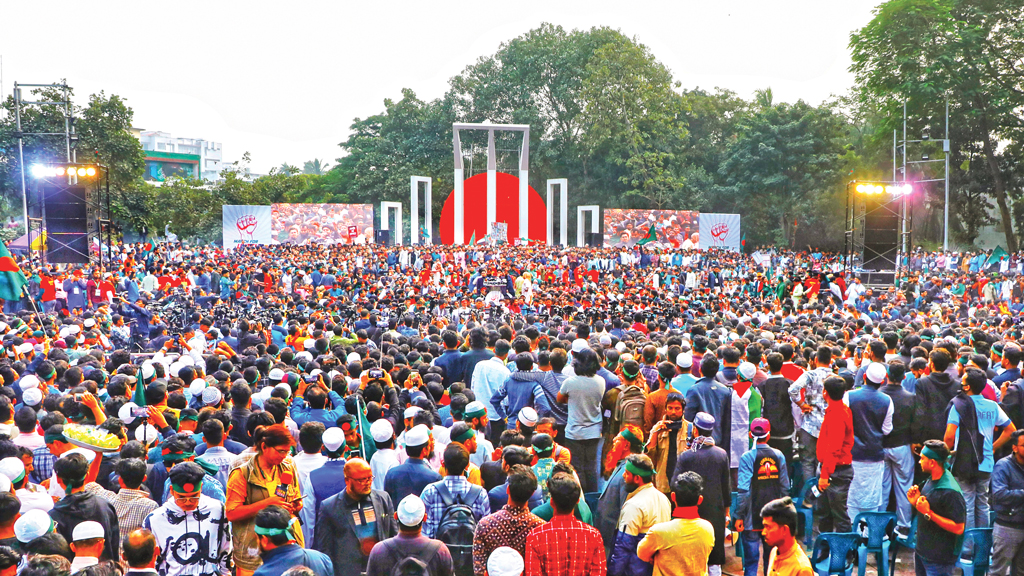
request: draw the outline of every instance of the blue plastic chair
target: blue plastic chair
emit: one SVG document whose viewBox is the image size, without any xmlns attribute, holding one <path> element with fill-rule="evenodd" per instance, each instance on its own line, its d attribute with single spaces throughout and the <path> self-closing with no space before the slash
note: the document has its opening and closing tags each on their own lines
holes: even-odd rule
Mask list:
<svg viewBox="0 0 1024 576">
<path fill-rule="evenodd" d="M 863 539 L 857 533 L 821 533 L 815 541 L 811 556 L 811 562 L 817 575 L 821 576 L 838 575 L 851 576 L 858 547 Z"/>
<path fill-rule="evenodd" d="M 735 533 L 736 531 L 735 524 L 737 519 L 736 512 L 738 509 L 738 492 L 733 491 L 731 495 L 730 516 L 731 520 L 728 528 Z M 737 537 L 734 538 L 736 542 L 733 547 L 735 555 L 742 560 L 743 558 L 743 548 L 741 539 L 737 533 Z"/>
<path fill-rule="evenodd" d="M 915 514 L 912 521 L 909 533 L 907 538 L 902 538 L 895 534 L 891 543 L 891 551 L 890 570 L 889 572 L 890 576 L 895 576 L 895 572 L 896 560 L 901 547 L 907 548 L 912 550 L 916 549 L 916 532 L 918 520 L 918 516 Z"/>
<path fill-rule="evenodd" d="M 972 549 L 971 555 L 969 559 L 960 558 L 956 565 L 962 569 L 964 576 L 982 576 L 986 574 L 990 566 L 993 541 L 993 528 L 978 528 L 964 531 L 964 551 Z M 969 547 L 969 543 L 973 545 Z"/>
<path fill-rule="evenodd" d="M 800 491 L 799 496 L 793 499 L 798 515 L 803 519 L 804 535 L 804 541 L 803 543 L 805 548 L 811 546 L 813 535 L 813 508 L 804 507 L 803 503 L 806 499 L 811 489 L 817 482 L 817 478 L 812 478 L 805 483 Z"/>
<path fill-rule="evenodd" d="M 885 567 L 885 561 L 888 557 L 890 545 L 897 519 L 895 513 L 887 512 L 866 512 L 856 515 L 853 524 L 853 530 L 865 539 L 858 548 L 858 576 L 865 576 L 868 554 L 874 553 L 876 557 L 876 567 Z"/>
<path fill-rule="evenodd" d="M 787 466 L 789 471 L 789 476 L 791 481 L 790 494 L 791 498 L 795 499 L 800 496 L 800 491 L 802 490 L 804 483 L 802 468 L 798 462 L 792 460 L 787 462 Z"/>
</svg>

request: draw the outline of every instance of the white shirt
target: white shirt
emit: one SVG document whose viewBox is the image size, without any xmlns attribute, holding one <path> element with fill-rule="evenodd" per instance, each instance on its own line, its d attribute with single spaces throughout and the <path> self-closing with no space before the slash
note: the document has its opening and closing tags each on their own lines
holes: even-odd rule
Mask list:
<svg viewBox="0 0 1024 576">
<path fill-rule="evenodd" d="M 503 359 L 497 357 L 493 357 L 477 364 L 473 372 L 471 388 L 478 400 L 486 406 L 490 406 L 491 398 L 504 383 L 509 376 L 509 372 Z M 498 420 L 498 414 L 493 410 L 488 410 L 488 416 L 489 420 Z"/>
<path fill-rule="evenodd" d="M 387 472 L 404 461 L 405 452 L 392 449 L 378 449 L 371 458 L 370 465 L 373 476 L 372 485 L 373 490 L 383 491 Z"/>
<path fill-rule="evenodd" d="M 303 534 L 305 542 L 313 542 L 315 519 L 315 496 L 309 481 L 309 476 L 312 471 L 319 468 L 329 459 L 320 453 L 310 454 L 302 452 L 292 457 L 297 470 L 300 491 L 303 496 L 303 507 L 300 513 Z"/>
</svg>

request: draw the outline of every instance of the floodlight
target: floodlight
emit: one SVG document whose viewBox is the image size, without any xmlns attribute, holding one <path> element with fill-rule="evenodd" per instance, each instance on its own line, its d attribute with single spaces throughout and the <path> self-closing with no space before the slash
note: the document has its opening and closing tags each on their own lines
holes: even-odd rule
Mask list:
<svg viewBox="0 0 1024 576">
<path fill-rule="evenodd" d="M 89 167 L 87 168 L 86 169 L 86 174 L 91 177 L 96 175 L 96 168 L 94 167 Z"/>
<path fill-rule="evenodd" d="M 865 191 L 865 185 L 863 184 L 857 184 L 855 189 L 857 193 L 864 193 Z"/>
<path fill-rule="evenodd" d="M 86 174 L 87 173 L 85 168 L 81 167 L 80 166 L 77 170 L 77 175 L 80 176 L 85 176 Z"/>
<path fill-rule="evenodd" d="M 47 176 L 47 169 L 44 165 L 40 164 L 33 164 L 30 168 L 30 172 L 34 178 L 43 178 Z"/>
</svg>

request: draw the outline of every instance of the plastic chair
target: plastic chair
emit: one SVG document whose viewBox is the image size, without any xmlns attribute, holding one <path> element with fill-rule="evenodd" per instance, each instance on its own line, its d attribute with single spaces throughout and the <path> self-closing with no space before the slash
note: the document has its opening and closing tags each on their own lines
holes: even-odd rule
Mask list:
<svg viewBox="0 0 1024 576">
<path fill-rule="evenodd" d="M 990 567 L 993 539 L 993 528 L 977 528 L 964 531 L 964 550 L 973 549 L 970 559 L 960 558 L 956 565 L 962 569 L 964 576 L 985 575 Z M 974 544 L 969 548 L 968 543 Z"/>
<path fill-rule="evenodd" d="M 904 547 L 912 550 L 916 549 L 916 533 L 918 518 L 915 513 L 912 521 L 909 533 L 907 538 L 901 538 L 895 532 L 891 545 L 890 576 L 895 576 L 895 567 L 900 547 Z"/>
<path fill-rule="evenodd" d="M 800 491 L 799 496 L 793 499 L 798 515 L 803 519 L 804 535 L 804 540 L 803 544 L 805 548 L 811 546 L 813 535 L 813 509 L 802 506 L 811 489 L 817 482 L 817 478 L 812 478 L 805 483 Z"/>
<path fill-rule="evenodd" d="M 584 500 L 590 510 L 592 514 L 597 515 L 597 508 L 599 500 L 601 493 L 599 492 L 584 493 Z"/>
<path fill-rule="evenodd" d="M 821 533 L 816 540 L 812 549 L 811 562 L 817 576 L 828 576 L 834 574 L 848 576 L 852 574 L 854 559 L 857 555 L 857 550 L 863 539 L 857 533 Z"/>
<path fill-rule="evenodd" d="M 856 515 L 853 524 L 853 531 L 866 538 L 858 548 L 858 576 L 865 576 L 868 554 L 874 553 L 876 557 L 876 566 L 883 567 L 888 556 L 893 533 L 896 523 L 896 514 L 889 512 L 866 512 Z"/>
<path fill-rule="evenodd" d="M 737 519 L 736 515 L 738 508 L 738 492 L 733 491 L 731 494 L 730 515 L 731 520 L 728 527 L 735 535 L 736 531 L 735 525 Z M 734 553 L 738 558 L 743 559 L 743 546 L 738 533 L 734 538 Z"/>
<path fill-rule="evenodd" d="M 790 494 L 791 498 L 795 499 L 800 496 L 800 492 L 803 488 L 804 482 L 802 467 L 799 462 L 793 461 L 788 461 L 787 464 L 789 472 L 789 476 L 791 481 Z"/>
</svg>

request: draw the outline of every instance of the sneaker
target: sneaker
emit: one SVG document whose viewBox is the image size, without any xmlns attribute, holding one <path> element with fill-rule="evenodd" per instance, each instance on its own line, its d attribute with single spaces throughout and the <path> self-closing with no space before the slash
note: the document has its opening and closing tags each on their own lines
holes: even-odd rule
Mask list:
<svg viewBox="0 0 1024 576">
<path fill-rule="evenodd" d="M 909 527 L 897 527 L 895 530 L 895 535 L 898 540 L 909 540 Z"/>
</svg>

